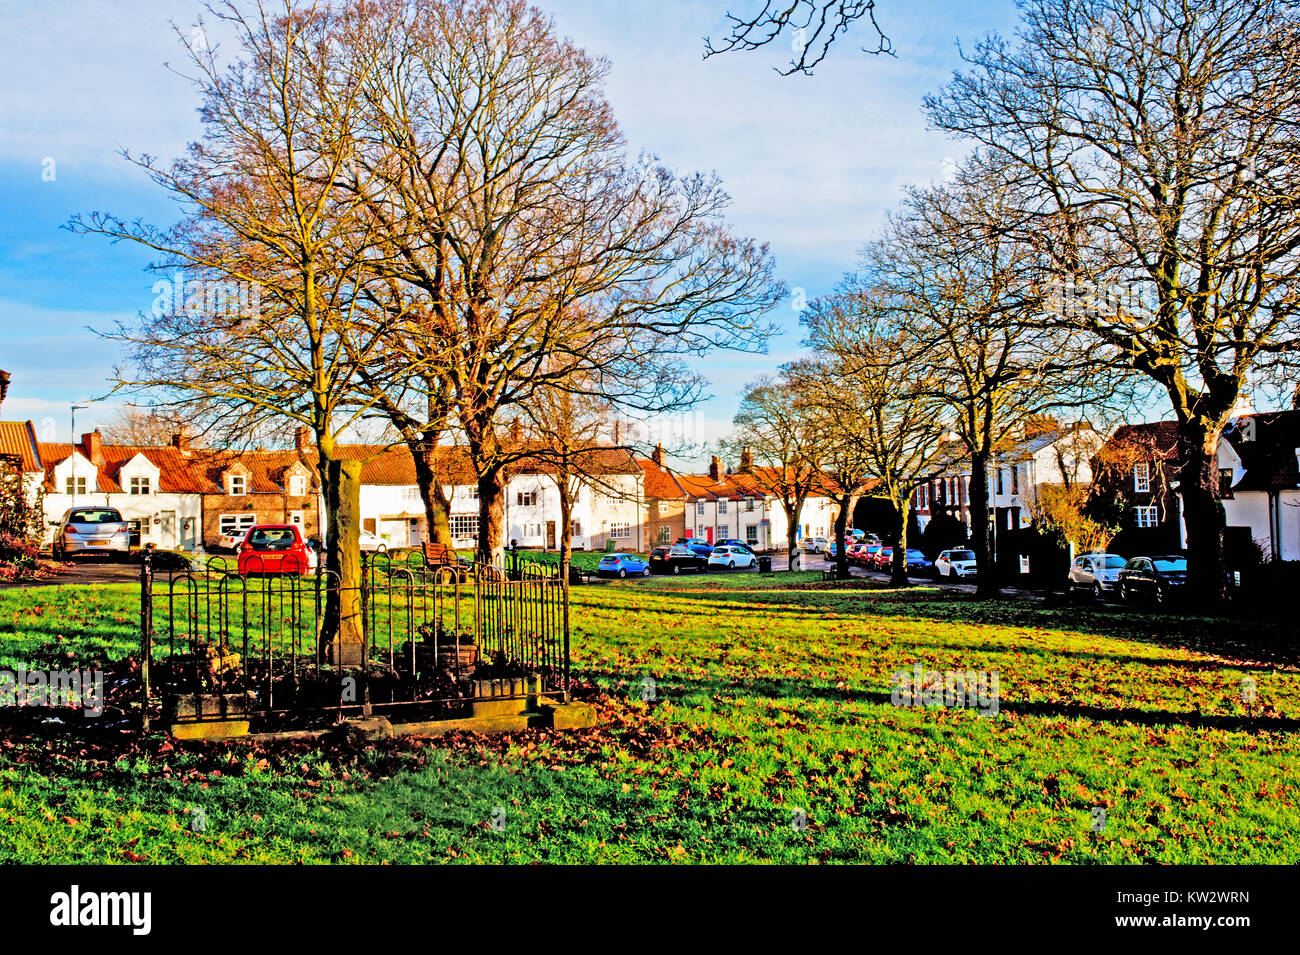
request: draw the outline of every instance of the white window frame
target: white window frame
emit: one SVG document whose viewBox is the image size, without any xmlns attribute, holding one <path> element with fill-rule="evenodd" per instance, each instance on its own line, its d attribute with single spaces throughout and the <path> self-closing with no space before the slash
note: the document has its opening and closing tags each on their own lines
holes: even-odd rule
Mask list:
<svg viewBox="0 0 1300 955">
<path fill-rule="evenodd" d="M 1134 465 L 1133 473 L 1134 475 L 1134 492 L 1149 493 L 1150 489 L 1150 465 L 1146 462 L 1140 462 Z"/>
<path fill-rule="evenodd" d="M 238 497 L 247 496 L 248 490 L 248 479 L 246 475 L 238 474 L 227 475 L 227 495 Z M 235 490 L 238 483 L 239 490 Z"/>
<path fill-rule="evenodd" d="M 471 514 L 449 514 L 449 529 L 454 540 L 475 540 L 478 534 L 480 514 L 476 513 Z M 467 528 L 473 532 L 464 533 Z"/>
<path fill-rule="evenodd" d="M 134 476 L 129 479 L 128 486 L 130 495 L 137 496 L 149 496 L 152 492 L 152 479 L 147 476 Z"/>
<path fill-rule="evenodd" d="M 87 493 L 87 481 L 86 477 L 78 475 L 77 476 L 69 475 L 65 480 L 65 494 L 72 496 Z"/>
<path fill-rule="evenodd" d="M 632 536 L 631 523 L 626 521 L 610 523 L 610 539 L 619 540 L 630 539 Z"/>
<path fill-rule="evenodd" d="M 300 510 L 294 510 L 289 512 L 289 523 L 301 527 L 305 527 L 305 518 L 304 511 Z"/>
<path fill-rule="evenodd" d="M 1142 505 L 1135 507 L 1135 514 L 1136 526 L 1139 528 L 1151 528 L 1159 526 L 1159 506 L 1154 505 Z"/>
<path fill-rule="evenodd" d="M 288 487 L 288 495 L 296 497 L 306 496 L 307 492 L 307 480 L 305 475 L 297 474 L 289 476 Z"/>
<path fill-rule="evenodd" d="M 727 498 L 719 498 L 717 504 L 717 512 L 719 515 L 728 513 Z"/>
<path fill-rule="evenodd" d="M 745 539 L 748 544 L 757 545 L 760 539 L 760 527 L 756 524 L 749 524 L 745 526 Z"/>
<path fill-rule="evenodd" d="M 536 507 L 538 499 L 538 492 L 534 490 L 522 491 L 517 492 L 517 506 L 524 507 Z"/>
<path fill-rule="evenodd" d="M 719 542 L 730 538 L 730 525 L 716 525 L 714 529 L 715 537 L 715 542 Z"/>
<path fill-rule="evenodd" d="M 245 512 L 220 514 L 218 518 L 218 526 L 220 535 L 224 537 L 241 530 L 245 531 L 258 523 L 256 514 Z"/>
<path fill-rule="evenodd" d="M 671 525 L 665 524 L 659 524 L 657 530 L 657 544 L 669 544 L 672 540 Z"/>
<path fill-rule="evenodd" d="M 699 516 L 705 516 L 705 501 L 702 499 L 697 501 L 696 508 L 696 514 Z"/>
</svg>

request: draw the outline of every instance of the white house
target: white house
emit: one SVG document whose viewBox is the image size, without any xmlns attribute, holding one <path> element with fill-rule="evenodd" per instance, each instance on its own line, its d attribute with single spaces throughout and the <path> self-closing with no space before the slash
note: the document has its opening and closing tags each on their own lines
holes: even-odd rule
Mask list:
<svg viewBox="0 0 1300 955">
<path fill-rule="evenodd" d="M 787 544 L 788 519 L 781 501 L 769 490 L 777 485 L 763 473 L 765 469 L 752 467 L 746 462 L 744 471 L 730 474 L 724 472 L 720 458 L 713 457 L 708 474 L 674 476 L 687 495 L 684 517 L 686 536 L 700 538 L 711 542 L 728 539 L 744 540 L 757 551 L 784 551 Z M 798 537 L 818 536 L 827 537 L 833 528 L 834 510 L 828 497 L 820 494 L 810 494 L 797 516 Z"/>
<path fill-rule="evenodd" d="M 133 531 L 133 544 L 153 544 L 167 549 L 196 550 L 202 543 L 203 495 L 199 480 L 179 448 L 104 445 L 99 432 L 84 434 L 78 445 L 42 443 L 38 446 L 44 467 L 44 512 L 46 520 L 45 542 L 52 540 L 54 528 L 49 524 L 61 518 L 68 509 L 77 505 L 106 505 L 118 509 Z"/>
</svg>

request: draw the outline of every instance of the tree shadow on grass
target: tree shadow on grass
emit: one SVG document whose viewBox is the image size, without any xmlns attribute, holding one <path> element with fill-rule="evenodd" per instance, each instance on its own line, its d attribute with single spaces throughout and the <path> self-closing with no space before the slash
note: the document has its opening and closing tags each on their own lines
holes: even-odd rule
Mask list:
<svg viewBox="0 0 1300 955">
<path fill-rule="evenodd" d="M 1097 722 L 1155 727 L 1175 727 L 1251 733 L 1300 733 L 1300 719 L 1285 717 L 1258 717 L 1121 707 L 1113 708 L 1081 704 L 1004 700 L 999 700 L 998 715 L 1064 719 L 1084 719 Z M 770 677 L 750 679 L 710 679 L 674 675 L 661 681 L 661 685 L 683 687 L 686 695 L 720 696 L 733 694 L 737 691 L 759 699 L 825 701 L 839 704 L 856 702 L 882 706 L 894 706 L 891 692 L 817 685 L 801 681 Z M 628 674 L 596 669 L 584 669 L 581 675 L 599 681 L 626 680 Z M 937 709 L 941 707 L 916 707 L 923 709 Z"/>
</svg>

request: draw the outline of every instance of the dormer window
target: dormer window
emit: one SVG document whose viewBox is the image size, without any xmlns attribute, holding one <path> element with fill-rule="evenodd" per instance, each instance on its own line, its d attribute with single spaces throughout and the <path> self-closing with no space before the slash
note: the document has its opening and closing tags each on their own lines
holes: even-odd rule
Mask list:
<svg viewBox="0 0 1300 955">
<path fill-rule="evenodd" d="M 1134 475 L 1134 491 L 1145 493 L 1150 491 L 1150 465 L 1146 462 L 1141 462 L 1134 465 L 1133 473 Z"/>
<path fill-rule="evenodd" d="M 289 477 L 288 484 L 288 492 L 290 496 L 298 497 L 305 496 L 307 492 L 307 480 L 304 475 L 296 474 Z"/>
<path fill-rule="evenodd" d="M 233 474 L 227 476 L 227 493 L 231 496 L 243 496 L 247 494 L 247 478 L 243 475 Z"/>
<path fill-rule="evenodd" d="M 129 495 L 148 495 L 152 493 L 151 479 L 148 477 L 131 477 L 129 480 Z"/>
<path fill-rule="evenodd" d="M 65 488 L 65 493 L 69 495 L 85 494 L 87 489 L 85 477 L 76 477 L 70 476 L 66 479 Z"/>
</svg>

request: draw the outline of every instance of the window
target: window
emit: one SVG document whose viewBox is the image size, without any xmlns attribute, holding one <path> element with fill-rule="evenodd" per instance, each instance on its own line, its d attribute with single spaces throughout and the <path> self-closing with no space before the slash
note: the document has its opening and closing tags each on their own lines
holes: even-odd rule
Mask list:
<svg viewBox="0 0 1300 955">
<path fill-rule="evenodd" d="M 1150 492 L 1150 465 L 1146 462 L 1142 462 L 1134 465 L 1134 490 L 1138 492 Z"/>
<path fill-rule="evenodd" d="M 219 516 L 219 531 L 222 536 L 228 536 L 240 534 L 256 524 L 257 519 L 255 514 L 223 514 Z"/>
<path fill-rule="evenodd" d="M 581 522 L 577 520 L 571 521 L 570 538 L 582 536 Z"/>
<path fill-rule="evenodd" d="M 527 539 L 542 537 L 542 527 L 540 523 L 525 523 L 523 526 L 523 537 Z"/>
<path fill-rule="evenodd" d="M 452 514 L 450 518 L 450 531 L 453 539 L 462 540 L 473 540 L 477 538 L 479 527 L 479 514 Z"/>
<path fill-rule="evenodd" d="M 479 490 L 476 484 L 467 488 L 467 496 L 471 501 L 475 501 L 479 500 Z"/>
<path fill-rule="evenodd" d="M 305 475 L 293 475 L 289 477 L 288 490 L 289 495 L 298 497 L 306 495 L 307 491 L 307 481 Z"/>
<path fill-rule="evenodd" d="M 631 524 L 628 522 L 613 522 L 610 526 L 610 537 L 613 539 L 627 539 L 631 538 Z"/>
<path fill-rule="evenodd" d="M 745 502 L 745 511 L 753 511 L 755 506 L 755 501 L 753 497 L 748 496 L 744 498 Z"/>
<path fill-rule="evenodd" d="M 730 534 L 730 529 L 729 525 L 717 525 L 715 529 L 715 540 L 720 541 L 728 539 Z"/>
<path fill-rule="evenodd" d="M 1146 506 L 1139 506 L 1134 508 L 1137 527 L 1142 528 L 1157 527 L 1159 522 L 1158 506 L 1154 505 L 1148 505 Z"/>
<path fill-rule="evenodd" d="M 717 506 L 717 514 L 726 514 L 728 511 L 728 501 L 724 498 L 719 498 Z"/>
<path fill-rule="evenodd" d="M 671 525 L 660 525 L 657 527 L 657 543 L 662 544 L 666 544 L 671 542 Z"/>
<path fill-rule="evenodd" d="M 917 490 L 916 494 L 917 506 L 924 509 L 927 505 L 927 498 L 926 493 L 927 489 L 927 485 L 921 485 Z"/>
<path fill-rule="evenodd" d="M 289 523 L 302 527 L 304 524 L 304 512 L 300 510 L 289 511 Z"/>
<path fill-rule="evenodd" d="M 701 516 L 705 514 L 705 503 L 703 499 L 697 501 L 696 508 L 696 513 Z"/>
<path fill-rule="evenodd" d="M 517 492 L 517 505 L 529 507 L 537 505 L 538 492 L 535 489 L 530 491 L 523 491 Z"/>
<path fill-rule="evenodd" d="M 66 490 L 67 495 L 86 494 L 86 477 L 73 477 L 69 476 L 66 481 Z"/>
<path fill-rule="evenodd" d="M 745 526 L 745 539 L 748 544 L 755 545 L 759 542 L 759 526 L 754 524 L 750 524 Z"/>
<path fill-rule="evenodd" d="M 131 477 L 129 483 L 129 494 L 134 495 L 149 495 L 151 492 L 151 479 L 148 477 Z"/>
<path fill-rule="evenodd" d="M 244 496 L 247 492 L 247 480 L 245 476 L 236 474 L 227 476 L 227 493 L 231 496 Z"/>
<path fill-rule="evenodd" d="M 1219 492 L 1221 498 L 1233 498 L 1234 472 L 1232 468 L 1219 469 Z"/>
<path fill-rule="evenodd" d="M 1011 492 L 1014 496 L 1019 494 L 1019 465 L 1014 465 L 1011 469 Z"/>
</svg>

